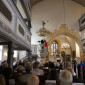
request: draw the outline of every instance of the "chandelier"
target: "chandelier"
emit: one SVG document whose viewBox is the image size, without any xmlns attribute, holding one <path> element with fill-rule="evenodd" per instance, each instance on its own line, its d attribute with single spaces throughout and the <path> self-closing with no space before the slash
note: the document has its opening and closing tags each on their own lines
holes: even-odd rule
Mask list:
<svg viewBox="0 0 85 85">
<path fill-rule="evenodd" d="M 42 25 L 43 27 L 39 29 L 36 33 L 39 35 L 37 36 L 45 37 L 49 35 L 50 34 L 49 29 L 48 31 L 45 27 L 45 22 L 43 20 Z"/>
</svg>

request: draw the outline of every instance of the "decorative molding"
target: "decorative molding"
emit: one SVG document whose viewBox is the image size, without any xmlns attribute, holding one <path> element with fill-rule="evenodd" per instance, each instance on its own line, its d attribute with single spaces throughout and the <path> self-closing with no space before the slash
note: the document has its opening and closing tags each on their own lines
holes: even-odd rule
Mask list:
<svg viewBox="0 0 85 85">
<path fill-rule="evenodd" d="M 18 30 L 21 35 L 24 36 L 24 30 L 20 24 L 18 26 Z"/>
<path fill-rule="evenodd" d="M 52 42 L 52 40 L 54 40 L 57 36 L 64 35 L 65 35 L 71 38 L 78 44 L 80 48 L 80 51 L 81 55 L 80 53 L 81 57 L 83 54 L 81 53 L 83 53 L 81 39 L 81 35 L 80 37 L 79 32 L 75 32 L 74 29 L 68 29 L 68 27 L 66 27 L 66 24 L 62 24 L 60 28 L 58 29 L 60 30 L 55 29 L 54 32 L 49 35 L 46 39 L 46 40 L 48 43 L 48 44 Z"/>
<path fill-rule="evenodd" d="M 2 0 L 0 0 L 0 13 L 8 22 L 12 23 L 12 13 L 6 5 Z M 4 10 L 5 10 L 5 11 L 4 12 Z"/>
<path fill-rule="evenodd" d="M 31 19 L 31 15 L 30 15 L 31 13 L 29 13 L 30 11 L 29 9 L 27 9 L 27 4 L 28 4 L 28 2 L 26 4 L 24 0 L 20 0 L 21 3 L 26 15 L 28 18 L 30 20 Z M 27 0 L 26 0 L 27 1 Z M 29 0 L 28 1 L 29 1 Z"/>
<path fill-rule="evenodd" d="M 31 38 L 31 33 L 28 29 L 28 27 L 24 21 L 19 11 L 13 1 L 14 0 L 6 0 L 9 5 L 10 6 L 14 13 L 17 17 L 18 20 L 19 18 L 19 20 L 24 27 L 25 28 L 25 32 L 26 30 L 27 32 L 30 36 Z"/>
<path fill-rule="evenodd" d="M 10 41 L 16 42 L 15 43 L 24 47 L 27 49 L 30 49 L 31 51 L 31 44 L 29 44 L 24 40 L 20 37 L 17 35 L 19 34 L 17 34 L 8 27 L 4 22 L 0 21 L 0 35 L 7 39 L 9 40 L 7 41 L 11 40 Z"/>
<path fill-rule="evenodd" d="M 27 39 L 25 39 L 29 42 L 32 40 L 30 38 L 27 34 Z"/>
<path fill-rule="evenodd" d="M 21 15 L 20 14 L 20 13 L 16 6 L 13 2 L 13 0 L 0 0 L 3 1 L 10 10 L 8 10 L 12 13 L 13 17 L 12 15 L 12 21 L 13 21 L 11 25 L 12 26 L 14 27 L 11 27 L 15 29 L 13 30 L 14 29 L 10 29 L 12 28 L 8 26 L 10 25 L 5 24 L 6 22 L 5 20 L 5 22 L 0 19 L 0 36 L 7 40 L 7 41 L 11 41 L 20 46 L 24 49 L 30 50 L 31 52 L 31 33 L 29 29 L 28 31 L 28 27 L 24 21 Z M 24 30 L 24 37 L 19 36 L 17 32 L 17 28 L 18 26 L 17 25 L 19 19 L 20 24 L 23 26 Z M 30 39 L 28 42 L 27 39 L 27 35 L 28 35 Z M 2 14 L 1 11 L 0 14 Z M 2 17 L 3 19 L 3 14 Z"/>
</svg>

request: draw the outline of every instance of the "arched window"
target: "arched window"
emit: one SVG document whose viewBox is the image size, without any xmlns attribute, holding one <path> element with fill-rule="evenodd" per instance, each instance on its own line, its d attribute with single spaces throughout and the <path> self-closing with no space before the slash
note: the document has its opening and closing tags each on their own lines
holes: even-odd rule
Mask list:
<svg viewBox="0 0 85 85">
<path fill-rule="evenodd" d="M 57 52 L 58 46 L 56 41 L 53 41 L 52 45 L 51 43 L 51 53 L 52 55 L 57 54 Z"/>
</svg>

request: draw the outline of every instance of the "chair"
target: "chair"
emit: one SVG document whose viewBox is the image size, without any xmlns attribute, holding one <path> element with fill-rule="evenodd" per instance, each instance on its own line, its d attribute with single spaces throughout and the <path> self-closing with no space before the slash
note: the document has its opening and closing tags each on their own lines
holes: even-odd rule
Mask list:
<svg viewBox="0 0 85 85">
<path fill-rule="evenodd" d="M 45 82 L 40 82 L 39 85 L 45 85 Z"/>
<path fill-rule="evenodd" d="M 15 85 L 15 80 L 13 79 L 9 79 L 9 85 Z"/>
<path fill-rule="evenodd" d="M 27 82 L 23 82 L 25 83 L 17 83 L 14 85 L 27 85 Z"/>
<path fill-rule="evenodd" d="M 45 85 L 56 85 L 56 80 L 46 80 L 45 83 Z"/>
<path fill-rule="evenodd" d="M 47 80 L 47 75 L 38 75 L 40 82 L 45 82 L 46 78 Z"/>
<path fill-rule="evenodd" d="M 84 83 L 72 83 L 72 85 L 84 85 Z"/>
</svg>

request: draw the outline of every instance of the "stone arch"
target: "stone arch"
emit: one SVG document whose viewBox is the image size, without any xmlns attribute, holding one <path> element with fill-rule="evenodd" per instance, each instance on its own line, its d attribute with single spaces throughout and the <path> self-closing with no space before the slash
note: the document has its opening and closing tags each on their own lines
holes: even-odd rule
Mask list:
<svg viewBox="0 0 85 85">
<path fill-rule="evenodd" d="M 79 32 L 75 32 L 74 29 L 68 29 L 68 27 L 66 27 L 66 24 L 62 24 L 60 28 L 58 29 L 60 30 L 55 29 L 53 33 L 50 33 L 50 34 L 46 39 L 48 43 L 49 46 L 50 44 L 56 37 L 56 36 L 65 35 L 71 38 L 79 45 L 80 49 L 80 56 L 83 57 L 83 53 L 81 39 L 81 35 L 80 37 Z"/>
</svg>

